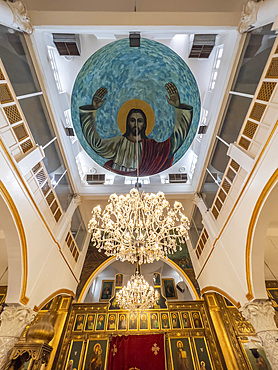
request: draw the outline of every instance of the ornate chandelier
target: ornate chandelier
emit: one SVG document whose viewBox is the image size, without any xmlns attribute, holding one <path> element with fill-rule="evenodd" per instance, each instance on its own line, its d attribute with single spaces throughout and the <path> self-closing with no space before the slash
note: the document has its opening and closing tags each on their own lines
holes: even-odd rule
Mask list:
<svg viewBox="0 0 278 370">
<path fill-rule="evenodd" d="M 174 206 L 172 209 L 163 192 L 158 192 L 157 194 L 141 193 L 135 187 L 126 196 L 114 194 L 110 195 L 108 204 L 103 211 L 100 206 L 93 207 L 92 216 L 88 226 L 89 231 L 92 235 L 92 243 L 100 251 L 104 248 L 106 256 L 116 256 L 116 259 L 133 263 L 137 262 L 141 263 L 151 263 L 162 258 L 167 258 L 167 254 L 173 254 L 177 249 L 177 243 L 181 243 L 188 239 L 189 220 L 182 212 L 183 208 L 181 202 L 175 202 Z"/>
<path fill-rule="evenodd" d="M 120 291 L 116 293 L 116 302 L 121 309 L 133 311 L 140 310 L 145 310 L 150 308 L 154 306 L 155 302 L 158 300 L 159 296 L 157 291 L 155 292 L 153 287 L 149 285 L 140 272 L 138 264 L 135 273 L 128 282 Z"/>
</svg>

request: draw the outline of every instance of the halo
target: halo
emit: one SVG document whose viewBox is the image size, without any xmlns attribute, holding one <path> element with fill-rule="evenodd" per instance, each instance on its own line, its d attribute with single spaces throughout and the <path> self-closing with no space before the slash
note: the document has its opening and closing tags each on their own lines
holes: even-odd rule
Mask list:
<svg viewBox="0 0 278 370">
<path fill-rule="evenodd" d="M 117 120 L 118 126 L 122 133 L 123 135 L 126 131 L 126 122 L 127 116 L 130 110 L 133 109 L 141 109 L 145 114 L 147 118 L 147 122 L 146 135 L 148 136 L 152 131 L 154 127 L 155 121 L 155 116 L 154 112 L 152 108 L 149 104 L 142 100 L 138 99 L 133 99 L 126 101 L 120 108 L 117 116 Z"/>
</svg>

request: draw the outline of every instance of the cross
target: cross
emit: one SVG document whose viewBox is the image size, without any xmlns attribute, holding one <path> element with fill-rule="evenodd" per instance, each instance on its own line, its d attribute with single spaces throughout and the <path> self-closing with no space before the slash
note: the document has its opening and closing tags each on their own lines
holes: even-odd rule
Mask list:
<svg viewBox="0 0 278 370">
<path fill-rule="evenodd" d="M 155 355 L 157 355 L 160 349 L 160 346 L 159 348 L 155 342 L 152 348 L 152 352 L 153 351 Z"/>
<path fill-rule="evenodd" d="M 118 350 L 115 344 L 114 343 L 113 348 L 111 351 L 113 352 L 113 356 L 115 356 L 115 354 L 116 354 Z"/>
</svg>

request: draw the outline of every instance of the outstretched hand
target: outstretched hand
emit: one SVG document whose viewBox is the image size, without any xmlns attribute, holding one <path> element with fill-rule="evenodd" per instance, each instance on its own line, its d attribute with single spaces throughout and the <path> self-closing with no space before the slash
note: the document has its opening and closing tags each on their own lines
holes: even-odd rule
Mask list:
<svg viewBox="0 0 278 370">
<path fill-rule="evenodd" d="M 92 100 L 92 104 L 93 108 L 94 109 L 96 110 L 102 106 L 106 99 L 103 99 L 104 97 L 107 93 L 107 89 L 104 87 L 102 87 L 98 89 L 93 96 Z"/>
<path fill-rule="evenodd" d="M 165 84 L 165 87 L 169 95 L 169 98 L 166 94 L 165 96 L 169 104 L 174 106 L 175 108 L 179 108 L 180 106 L 180 98 L 178 90 L 176 86 L 173 82 L 171 82 Z"/>
</svg>

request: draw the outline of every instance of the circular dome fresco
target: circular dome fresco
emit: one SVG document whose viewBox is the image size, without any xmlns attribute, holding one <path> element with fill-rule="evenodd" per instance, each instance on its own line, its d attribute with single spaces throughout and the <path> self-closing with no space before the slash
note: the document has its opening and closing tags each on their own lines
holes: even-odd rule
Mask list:
<svg viewBox="0 0 278 370">
<path fill-rule="evenodd" d="M 129 39 L 124 39 L 106 45 L 93 54 L 85 63 L 76 78 L 72 94 L 71 105 L 72 120 L 76 134 L 82 146 L 92 159 L 105 168 L 117 174 L 127 176 L 147 176 L 156 174 L 172 166 L 185 154 L 192 142 L 198 127 L 200 112 L 200 99 L 198 87 L 195 78 L 187 65 L 176 53 L 166 46 L 152 40 L 141 39 L 141 47 L 129 47 Z"/>
</svg>

